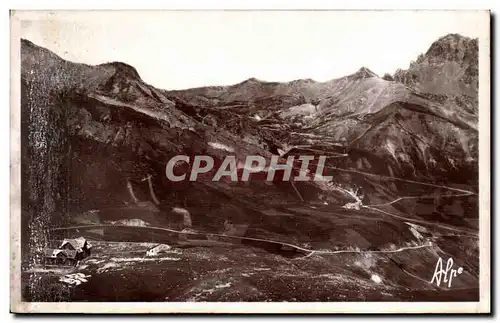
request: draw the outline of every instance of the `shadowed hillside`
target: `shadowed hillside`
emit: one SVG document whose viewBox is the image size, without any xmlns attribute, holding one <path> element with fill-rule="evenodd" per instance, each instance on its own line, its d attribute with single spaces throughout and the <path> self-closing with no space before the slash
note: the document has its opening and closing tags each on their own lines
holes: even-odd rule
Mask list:
<svg viewBox="0 0 500 323">
<path fill-rule="evenodd" d="M 26 40 L 21 40 L 22 112 L 22 196 L 23 257 L 25 269 L 39 262 L 41 251 L 55 239 L 82 234 L 105 241 L 166 242 L 182 247 L 195 245 L 199 247 L 178 264 L 188 273 L 174 281 L 184 286 L 171 294 L 172 299 L 238 300 L 249 290 L 248 297 L 257 300 L 285 297 L 271 286 L 297 284 L 296 300 L 307 300 L 305 289 L 312 274 L 300 266 L 315 266 L 324 276 L 317 276 L 316 290 L 326 281 L 345 284 L 342 294 L 315 292 L 314 300 L 341 300 L 341 296 L 359 300 L 396 299 L 407 292 L 420 299 L 441 290 L 427 283 L 437 258 L 453 255 L 468 268 L 467 274 L 456 280 L 456 288 L 467 291 L 460 295 L 440 294 L 442 299 L 475 297 L 478 279 L 477 228 L 478 153 L 477 104 L 477 41 L 457 35 L 449 35 L 438 40 L 407 70 L 399 70 L 392 78 L 381 78 L 366 67 L 344 77 L 323 82 L 307 79 L 281 83 L 250 79 L 234 85 L 198 88 L 179 91 L 162 90 L 145 83 L 134 67 L 116 61 L 93 66 L 65 61 L 53 53 Z M 284 158 L 297 155 L 327 156 L 324 175 L 332 176 L 332 181 L 298 182 L 254 180 L 247 182 L 213 181 L 209 175 L 194 181 L 171 182 L 165 175 L 165 165 L 172 156 L 211 155 L 218 161 L 232 155 L 240 164 L 249 155 L 260 155 L 268 162 L 274 154 Z M 238 252 L 208 247 L 214 243 L 210 234 L 232 236 L 226 243 L 242 248 L 266 268 L 277 268 L 277 276 L 294 275 L 301 271 L 305 276 L 295 282 L 266 274 L 264 280 L 246 280 L 228 297 L 200 297 L 197 292 L 201 287 L 187 282 L 196 276 L 201 282 L 214 280 L 214 271 L 200 260 L 207 254 L 227 255 L 234 265 L 219 264 L 245 274 L 247 264 L 234 259 Z M 117 225 L 115 229 L 68 229 L 89 213 L 98 214 L 92 224 Z M 72 295 L 70 299 L 108 299 L 109 295 L 100 295 L 94 284 Z M 125 269 L 132 275 L 157 275 L 162 265 L 146 266 L 142 263 Z M 120 286 L 125 289 L 140 288 L 148 300 L 159 300 L 164 289 L 173 287 L 160 284 L 146 292 L 146 287 Z M 30 273 L 27 291 L 31 298 L 46 300 L 49 296 L 32 292 L 45 286 Z M 96 261 L 87 267 L 94 274 L 112 275 L 105 280 L 112 282 L 116 271 L 105 272 Z M 162 236 L 162 227 L 186 234 L 188 241 Z M 299 267 L 294 267 L 290 255 L 299 252 L 301 258 Z M 370 284 L 367 290 L 350 287 Z M 333 267 L 337 276 L 328 276 Z M 190 269 L 204 274 L 197 277 Z M 201 235 L 189 238 L 189 232 Z"/>
</svg>

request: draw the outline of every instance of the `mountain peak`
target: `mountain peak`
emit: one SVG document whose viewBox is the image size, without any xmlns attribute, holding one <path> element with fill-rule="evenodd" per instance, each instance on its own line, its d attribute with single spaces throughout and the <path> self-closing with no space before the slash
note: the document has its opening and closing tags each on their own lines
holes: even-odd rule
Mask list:
<svg viewBox="0 0 500 323">
<path fill-rule="evenodd" d="M 477 39 L 475 39 L 457 34 L 449 34 L 440 38 L 434 42 L 432 44 L 428 50 L 425 55 L 430 58 L 461 62 L 461 61 L 469 59 L 474 59 L 478 52 L 478 44 Z"/>
<path fill-rule="evenodd" d="M 249 83 L 263 83 L 262 81 L 254 77 L 252 77 L 242 82 L 242 84 Z"/>
<path fill-rule="evenodd" d="M 456 33 L 451 33 L 437 39 L 434 43 L 453 42 L 468 41 L 472 41 L 473 39 L 469 37 Z"/>
<path fill-rule="evenodd" d="M 29 40 L 24 38 L 21 38 L 21 45 L 23 46 L 36 47 L 40 47 L 38 46 Z"/>
<path fill-rule="evenodd" d="M 22 38 L 20 43 L 22 56 L 23 55 L 31 56 L 33 60 L 39 63 L 47 59 L 62 60 L 60 56 L 46 48 L 40 46 L 36 44 L 29 40 Z"/>
<path fill-rule="evenodd" d="M 377 77 L 379 76 L 372 71 L 366 67 L 362 67 L 353 75 L 357 78 L 364 78 Z"/>
</svg>

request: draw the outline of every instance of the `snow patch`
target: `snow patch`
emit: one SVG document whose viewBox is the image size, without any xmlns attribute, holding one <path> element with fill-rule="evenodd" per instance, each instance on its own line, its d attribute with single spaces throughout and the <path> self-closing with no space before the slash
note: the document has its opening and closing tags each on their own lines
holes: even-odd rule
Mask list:
<svg viewBox="0 0 500 323">
<path fill-rule="evenodd" d="M 65 276 L 59 278 L 59 281 L 62 282 L 72 285 L 79 285 L 82 283 L 88 282 L 87 278 L 91 277 L 91 275 L 86 275 L 82 273 L 74 273 L 76 274 L 71 274 L 63 275 Z"/>
<path fill-rule="evenodd" d="M 372 274 L 371 276 L 371 280 L 378 284 L 379 284 L 383 281 L 382 280 L 380 276 L 376 274 Z"/>
<path fill-rule="evenodd" d="M 231 283 L 229 282 L 225 284 L 216 285 L 215 288 L 219 289 L 223 288 L 227 288 L 231 286 Z"/>
<path fill-rule="evenodd" d="M 419 240 L 423 240 L 424 238 L 425 237 L 421 234 L 424 233 L 429 233 L 428 229 L 424 227 L 413 223 L 408 222 L 404 222 L 411 228 L 409 228 L 413 235 Z"/>
<path fill-rule="evenodd" d="M 361 204 L 361 202 L 357 201 L 359 202 L 348 203 L 343 206 L 342 207 L 346 209 L 349 209 L 360 210 Z"/>
<path fill-rule="evenodd" d="M 396 161 L 398 160 L 396 156 L 395 150 L 396 152 L 396 147 L 394 143 L 392 141 L 388 140 L 387 139 L 385 147 L 387 150 L 392 156 Z"/>
<path fill-rule="evenodd" d="M 354 265 L 365 270 L 366 271 L 370 271 L 370 269 L 375 267 L 377 262 L 375 258 L 374 258 L 372 254 L 364 254 L 359 257 L 357 261 L 355 261 Z"/>
<path fill-rule="evenodd" d="M 146 256 L 157 256 L 159 253 L 167 251 L 171 249 L 172 248 L 168 245 L 164 244 L 161 244 L 151 249 L 146 252 Z"/>
<path fill-rule="evenodd" d="M 208 145 L 213 148 L 215 149 L 224 150 L 229 152 L 233 152 L 235 151 L 234 148 L 228 146 L 224 144 L 216 142 L 208 142 Z"/>
<path fill-rule="evenodd" d="M 116 225 L 130 226 L 134 226 L 145 227 L 150 225 L 149 223 L 141 219 L 121 219 L 123 220 L 115 221 L 109 221 L 109 223 Z"/>
<path fill-rule="evenodd" d="M 422 234 L 415 229 L 416 228 L 410 227 L 410 230 L 415 237 L 419 240 L 422 240 L 423 238 Z"/>
</svg>

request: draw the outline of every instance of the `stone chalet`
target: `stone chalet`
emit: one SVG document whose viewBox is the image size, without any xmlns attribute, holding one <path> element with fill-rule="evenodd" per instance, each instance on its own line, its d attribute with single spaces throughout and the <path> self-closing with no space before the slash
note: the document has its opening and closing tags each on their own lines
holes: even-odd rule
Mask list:
<svg viewBox="0 0 500 323">
<path fill-rule="evenodd" d="M 59 265 L 75 265 L 81 260 L 89 256 L 91 252 L 91 246 L 84 237 L 73 239 L 65 239 L 57 249 L 45 249 L 45 260 L 46 264 Z"/>
</svg>

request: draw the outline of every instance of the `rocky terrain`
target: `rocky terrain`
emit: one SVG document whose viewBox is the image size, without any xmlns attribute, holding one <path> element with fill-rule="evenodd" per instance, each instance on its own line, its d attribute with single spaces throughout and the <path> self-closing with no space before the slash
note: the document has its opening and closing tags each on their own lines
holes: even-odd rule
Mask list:
<svg viewBox="0 0 500 323">
<path fill-rule="evenodd" d="M 82 228 L 90 239 L 105 241 L 155 241 L 160 239 L 151 227 L 244 237 L 223 247 L 199 246 L 182 253 L 180 262 L 131 262 L 124 272 L 112 270 L 105 275 L 132 275 L 138 272 L 146 280 L 159 273 L 180 270 L 184 276 L 167 289 L 159 284 L 158 291 L 147 295 L 144 284 L 126 285 L 127 291 L 90 287 L 64 295 L 75 300 L 188 300 L 192 299 L 227 300 L 302 300 L 475 299 L 478 291 L 478 171 L 477 40 L 450 34 L 438 40 L 406 70 L 398 70 L 393 76 L 381 78 L 365 67 L 347 76 L 325 82 L 302 80 L 280 83 L 250 79 L 235 85 L 170 91 L 158 89 L 142 81 L 134 67 L 116 61 L 94 66 L 65 61 L 57 55 L 26 40 L 21 40 L 22 107 L 22 188 L 23 268 L 29 271 L 41 261 L 40 251 L 62 233 L 53 229 L 78 225 L 119 224 L 129 228 L 115 230 Z M 188 155 L 235 156 L 238 161 L 250 155 L 286 157 L 301 154 L 328 156 L 325 174 L 334 177 L 330 182 L 286 182 L 280 181 L 214 182 L 204 177 L 195 182 L 170 182 L 165 175 L 166 161 L 178 154 Z M 197 287 L 186 282 L 196 276 L 198 284 L 224 285 L 214 274 L 197 276 L 195 268 L 207 268 L 199 259 L 206 256 L 233 259 L 215 270 L 236 271 L 223 294 L 211 293 L 209 297 L 193 296 Z M 467 272 L 454 280 L 453 293 L 429 283 L 438 257 L 452 257 Z M 31 273 L 25 275 L 25 298 L 46 301 L 51 298 L 41 291 L 50 277 Z M 272 276 L 258 271 L 259 282 L 237 276 L 253 267 L 253 260 L 272 270 Z M 346 292 L 323 290 L 324 282 L 341 280 Z M 353 266 L 358 256 L 378 259 L 368 268 Z M 98 264 L 85 267 L 93 278 L 104 273 Z M 282 249 L 273 250 L 275 242 L 301 254 L 291 256 Z M 246 252 L 255 254 L 254 260 L 236 257 Z M 183 245 L 176 237 L 164 241 L 174 245 Z M 290 293 L 291 284 L 301 292 Z M 308 283 L 316 275 L 317 285 Z M 77 234 L 69 228 L 64 234 Z M 287 280 L 294 275 L 305 277 Z M 337 251 L 353 251 L 345 255 Z"/>
</svg>

